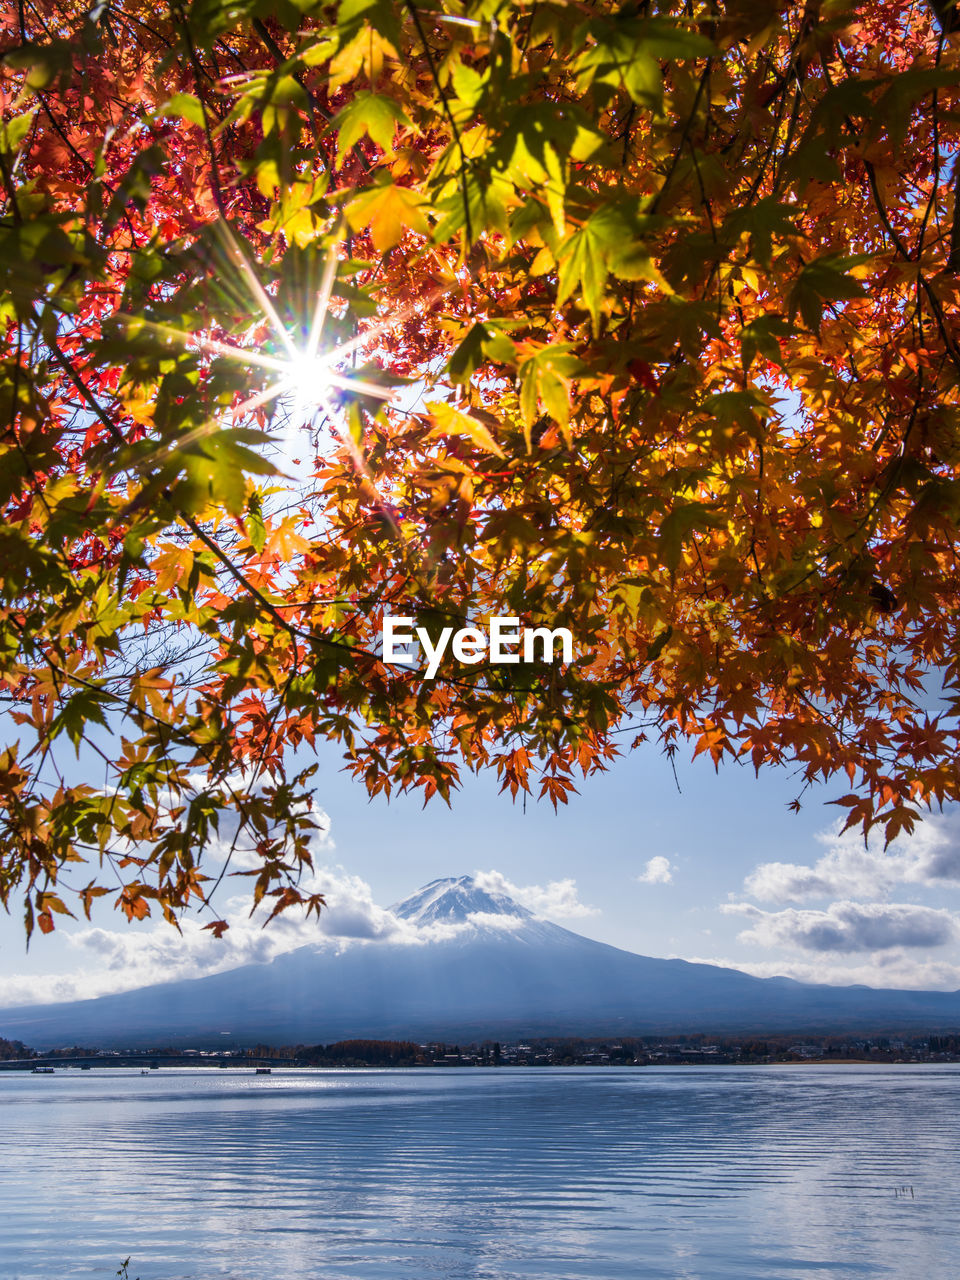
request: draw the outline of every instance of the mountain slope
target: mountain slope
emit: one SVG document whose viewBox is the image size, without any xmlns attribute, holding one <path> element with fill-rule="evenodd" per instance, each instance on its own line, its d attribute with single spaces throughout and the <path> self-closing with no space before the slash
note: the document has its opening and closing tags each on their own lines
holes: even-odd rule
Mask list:
<svg viewBox="0 0 960 1280">
<path fill-rule="evenodd" d="M 421 940 L 353 943 L 341 952 L 330 946 L 301 948 L 273 960 L 198 979 L 166 983 L 88 1001 L 0 1010 L 0 1032 L 40 1047 L 77 1043 L 132 1047 L 145 1044 L 320 1043 L 346 1037 L 440 1039 L 508 1038 L 533 1035 L 832 1030 L 960 1027 L 960 993 L 886 991 L 860 987 L 837 988 L 798 983 L 785 978 L 761 979 L 717 966 L 643 957 L 586 938 L 541 919 L 503 895 L 486 893 L 468 876 L 434 882 L 391 909 L 409 935 Z"/>
</svg>

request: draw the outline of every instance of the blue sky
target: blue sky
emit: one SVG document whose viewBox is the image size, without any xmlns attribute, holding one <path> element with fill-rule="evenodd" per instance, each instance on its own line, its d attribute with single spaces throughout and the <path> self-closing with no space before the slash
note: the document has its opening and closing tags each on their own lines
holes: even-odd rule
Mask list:
<svg viewBox="0 0 960 1280">
<path fill-rule="evenodd" d="M 362 787 L 343 774 L 335 750 L 322 751 L 317 800 L 329 819 L 329 833 L 317 845 L 318 877 L 331 907 L 319 925 L 289 917 L 265 930 L 245 916 L 243 880 L 228 887 L 219 907 L 234 923 L 220 944 L 193 921 L 183 937 L 154 919 L 133 927 L 104 907 L 90 924 L 69 924 L 50 938 L 36 936 L 27 955 L 18 917 L 0 917 L 0 1007 L 40 999 L 71 998 L 175 977 L 200 975 L 316 941 L 329 945 L 373 945 L 390 935 L 390 917 L 382 910 L 434 878 L 480 872 L 540 914 L 587 936 L 639 953 L 731 964 L 762 976 L 780 973 L 815 981 L 952 989 L 960 987 L 960 814 L 937 815 L 884 854 L 880 845 L 866 850 L 856 833 L 836 838 L 839 810 L 823 803 L 843 787 L 807 791 L 800 814 L 787 811 L 798 784 L 782 771 L 754 777 L 751 770 L 677 760 L 678 789 L 669 763 L 649 744 L 622 758 L 608 773 L 590 778 L 558 815 L 545 803 L 514 804 L 491 775 L 469 780 L 449 809 L 434 800 L 425 810 L 414 796 L 369 802 Z"/>
</svg>

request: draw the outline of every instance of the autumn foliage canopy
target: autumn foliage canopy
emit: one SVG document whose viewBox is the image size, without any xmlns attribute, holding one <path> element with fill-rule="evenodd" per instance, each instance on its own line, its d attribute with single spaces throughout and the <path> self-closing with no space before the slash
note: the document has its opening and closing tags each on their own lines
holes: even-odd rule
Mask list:
<svg viewBox="0 0 960 1280">
<path fill-rule="evenodd" d="M 449 799 L 464 770 L 494 769 L 507 791 L 565 803 L 577 779 L 637 743 L 795 771 L 798 788 L 831 777 L 851 823 L 895 837 L 930 805 L 958 799 L 960 428 L 960 43 L 951 9 L 896 0 L 705 0 L 341 0 L 160 0 L 16 0 L 3 16 L 0 257 L 0 695 L 2 702 L 0 901 L 25 905 L 28 932 L 109 892 L 130 918 L 205 903 L 235 848 L 258 900 L 275 911 L 323 903 L 297 885 L 310 856 L 313 743 L 333 739 L 371 794 L 414 788 Z M 574 632 L 572 664 L 443 665 L 435 680 L 377 656 L 385 611 L 433 629 L 505 615 Z"/>
</svg>

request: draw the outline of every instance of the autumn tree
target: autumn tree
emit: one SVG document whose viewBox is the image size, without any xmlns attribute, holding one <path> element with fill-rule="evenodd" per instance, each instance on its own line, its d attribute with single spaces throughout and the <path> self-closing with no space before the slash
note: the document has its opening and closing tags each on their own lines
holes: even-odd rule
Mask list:
<svg viewBox="0 0 960 1280">
<path fill-rule="evenodd" d="M 0 258 L 4 348 L 0 384 L 0 682 L 7 733 L 1 763 L 0 901 L 24 903 L 27 930 L 110 892 L 129 918 L 207 903 L 235 848 L 254 852 L 253 900 L 321 908 L 297 883 L 310 858 L 312 746 L 332 739 L 372 794 L 414 788 L 449 799 L 464 770 L 494 769 L 505 790 L 565 803 L 576 782 L 631 744 L 795 770 L 798 788 L 836 776 L 850 825 L 909 831 L 925 807 L 957 799 L 960 287 L 960 50 L 952 7 L 880 2 L 575 3 L 570 0 L 237 0 L 153 5 L 140 0 L 16 0 L 3 19 Z M 573 663 L 444 663 L 436 676 L 380 660 L 383 615 L 409 616 L 430 632 L 505 615 L 574 632 Z"/>
</svg>

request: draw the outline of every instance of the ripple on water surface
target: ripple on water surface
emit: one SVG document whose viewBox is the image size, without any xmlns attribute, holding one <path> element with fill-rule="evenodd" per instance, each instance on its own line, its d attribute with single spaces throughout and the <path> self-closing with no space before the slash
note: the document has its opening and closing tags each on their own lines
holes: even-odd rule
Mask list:
<svg viewBox="0 0 960 1280">
<path fill-rule="evenodd" d="M 120 1260 L 132 1254 L 131 1275 L 147 1280 L 688 1280 L 923 1276 L 928 1280 L 956 1280 L 960 1224 L 960 1070 L 908 1065 L 892 1067 L 433 1070 L 341 1072 L 162 1071 L 146 1077 L 115 1071 L 62 1071 L 49 1078 L 0 1073 L 0 1274 L 7 1280 L 113 1279 Z"/>
</svg>

